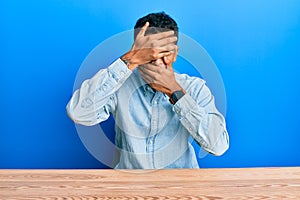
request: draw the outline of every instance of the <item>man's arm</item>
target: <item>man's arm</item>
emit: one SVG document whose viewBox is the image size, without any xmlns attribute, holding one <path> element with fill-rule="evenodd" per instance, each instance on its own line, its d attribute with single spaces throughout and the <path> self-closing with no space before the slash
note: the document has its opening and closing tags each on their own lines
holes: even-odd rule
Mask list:
<svg viewBox="0 0 300 200">
<path fill-rule="evenodd" d="M 181 90 L 184 94 L 175 104 L 173 108 L 174 111 L 178 116 L 182 124 L 196 141 L 200 144 L 203 149 L 215 155 L 221 155 L 229 148 L 229 137 L 226 128 L 225 120 L 221 113 L 220 114 L 215 106 L 214 99 L 210 91 L 202 79 L 195 79 L 190 83 L 181 85 L 188 85 L 188 87 L 184 88 L 176 81 L 172 67 L 159 67 L 152 64 L 148 64 L 138 68 L 138 69 L 143 79 L 155 89 L 166 94 L 170 97 L 176 91 Z"/>
<path fill-rule="evenodd" d="M 93 77 L 84 81 L 79 89 L 75 91 L 67 106 L 67 112 L 70 118 L 76 123 L 89 126 L 99 123 L 107 119 L 112 111 L 115 109 L 117 103 L 115 100 L 115 93 L 122 85 L 130 75 L 132 70 L 133 70 L 140 65 L 151 62 L 151 60 L 163 57 L 172 53 L 168 51 L 174 48 L 174 41 L 178 40 L 174 35 L 173 31 L 159 33 L 145 36 L 145 32 L 149 25 L 148 21 L 141 29 L 137 36 L 131 49 L 107 68 L 101 70 Z"/>
<path fill-rule="evenodd" d="M 85 80 L 82 84 L 81 87 L 74 92 L 72 97 L 66 107 L 68 116 L 76 123 L 88 126 L 94 125 L 103 121 L 107 119 L 116 106 L 115 96 L 115 92 L 119 89 L 128 77 L 130 76 L 131 72 L 124 63 L 119 59 L 118 59 L 107 68 L 101 70 L 90 79 Z"/>
<path fill-rule="evenodd" d="M 196 79 L 193 84 L 195 87 L 191 88 L 187 88 L 187 93 L 181 98 L 177 101 L 173 108 L 173 110 L 178 116 L 182 124 L 188 131 L 192 136 L 200 145 L 206 151 L 215 155 L 222 155 L 229 147 L 229 137 L 226 129 L 226 125 L 225 120 L 223 116 L 217 109 L 215 105 L 214 98 L 202 79 Z"/>
</svg>

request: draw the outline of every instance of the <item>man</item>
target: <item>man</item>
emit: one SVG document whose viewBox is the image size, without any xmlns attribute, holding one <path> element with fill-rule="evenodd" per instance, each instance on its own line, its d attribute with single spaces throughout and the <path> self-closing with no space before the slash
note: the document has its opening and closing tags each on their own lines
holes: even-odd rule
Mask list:
<svg viewBox="0 0 300 200">
<path fill-rule="evenodd" d="M 90 79 L 84 81 L 79 89 L 75 91 L 67 107 L 67 113 L 74 122 L 88 126 L 97 124 L 105 120 L 112 114 L 115 120 L 115 142 L 120 154 L 120 158 L 116 168 L 140 168 L 145 169 L 168 168 L 199 168 L 194 150 L 189 141 L 191 135 L 204 150 L 215 155 L 221 155 L 228 149 L 229 140 L 224 118 L 216 109 L 213 96 L 203 80 L 199 78 L 181 74 L 174 73 L 172 65 L 176 60 L 178 49 L 177 45 L 178 29 L 176 22 L 168 15 L 163 13 L 152 13 L 138 20 L 135 26 L 134 42 L 131 49 L 105 69 L 101 70 Z"/>
</svg>

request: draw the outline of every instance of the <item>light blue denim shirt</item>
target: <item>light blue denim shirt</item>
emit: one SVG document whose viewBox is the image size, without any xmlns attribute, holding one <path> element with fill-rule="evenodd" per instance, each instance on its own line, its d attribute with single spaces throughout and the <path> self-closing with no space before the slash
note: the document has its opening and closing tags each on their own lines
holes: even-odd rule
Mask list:
<svg viewBox="0 0 300 200">
<path fill-rule="evenodd" d="M 137 70 L 131 71 L 127 67 L 119 58 L 107 68 L 101 70 L 90 79 L 84 81 L 79 89 L 75 91 L 70 101 L 67 106 L 67 112 L 71 119 L 76 123 L 88 126 L 94 125 L 106 120 L 112 114 L 115 120 L 115 141 L 116 145 L 120 151 L 120 160 L 116 167 L 130 169 L 136 168 L 145 169 L 174 168 L 199 168 L 195 152 L 189 141 L 191 135 L 204 150 L 215 155 L 221 155 L 229 148 L 229 139 L 224 118 L 218 111 L 215 106 L 214 99 L 204 80 L 196 77 L 191 77 L 187 75 L 174 73 L 176 80 L 187 93 L 173 106 L 169 101 L 168 96 L 160 92 L 153 91 L 151 87 L 144 82 Z"/>
</svg>

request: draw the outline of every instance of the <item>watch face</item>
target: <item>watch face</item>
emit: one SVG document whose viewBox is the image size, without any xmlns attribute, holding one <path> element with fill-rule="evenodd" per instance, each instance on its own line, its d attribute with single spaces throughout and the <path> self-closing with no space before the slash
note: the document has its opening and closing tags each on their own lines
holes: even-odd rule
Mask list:
<svg viewBox="0 0 300 200">
<path fill-rule="evenodd" d="M 183 95 L 184 97 L 184 92 L 180 90 L 179 91 L 175 91 L 171 96 L 172 102 L 175 102 L 172 104 L 175 104 Z"/>
</svg>

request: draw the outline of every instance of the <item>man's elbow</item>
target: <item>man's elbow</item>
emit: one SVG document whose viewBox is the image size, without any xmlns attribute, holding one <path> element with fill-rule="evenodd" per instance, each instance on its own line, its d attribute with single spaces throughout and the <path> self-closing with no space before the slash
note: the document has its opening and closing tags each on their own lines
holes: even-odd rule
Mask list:
<svg viewBox="0 0 300 200">
<path fill-rule="evenodd" d="M 223 133 L 221 137 L 219 137 L 219 141 L 215 144 L 214 153 L 214 155 L 219 156 L 223 155 L 229 148 L 229 136 L 226 130 L 224 131 L 223 132 Z"/>
<path fill-rule="evenodd" d="M 78 121 L 76 116 L 73 111 L 72 113 L 70 109 L 67 105 L 66 112 L 67 116 L 75 123 L 78 123 Z"/>
<path fill-rule="evenodd" d="M 214 149 L 213 154 L 216 156 L 220 156 L 224 154 L 229 148 L 229 143 L 227 143 L 221 146 L 218 146 L 218 147 Z"/>
<path fill-rule="evenodd" d="M 69 105 L 67 105 L 66 110 L 67 115 L 74 123 L 86 126 L 91 126 L 96 124 L 91 122 L 93 121 L 85 119 L 84 118 L 84 117 L 71 108 Z"/>
<path fill-rule="evenodd" d="M 224 154 L 229 148 L 229 141 L 227 136 L 225 140 L 225 137 L 223 140 L 219 141 L 213 145 L 211 146 L 209 147 L 211 148 L 206 148 L 207 151 L 212 154 L 216 156 L 220 156 Z"/>
<path fill-rule="evenodd" d="M 80 119 L 78 115 L 76 115 L 76 113 L 71 109 L 69 105 L 67 105 L 66 109 L 66 113 L 67 115 L 74 123 L 79 124 L 80 124 Z"/>
</svg>

